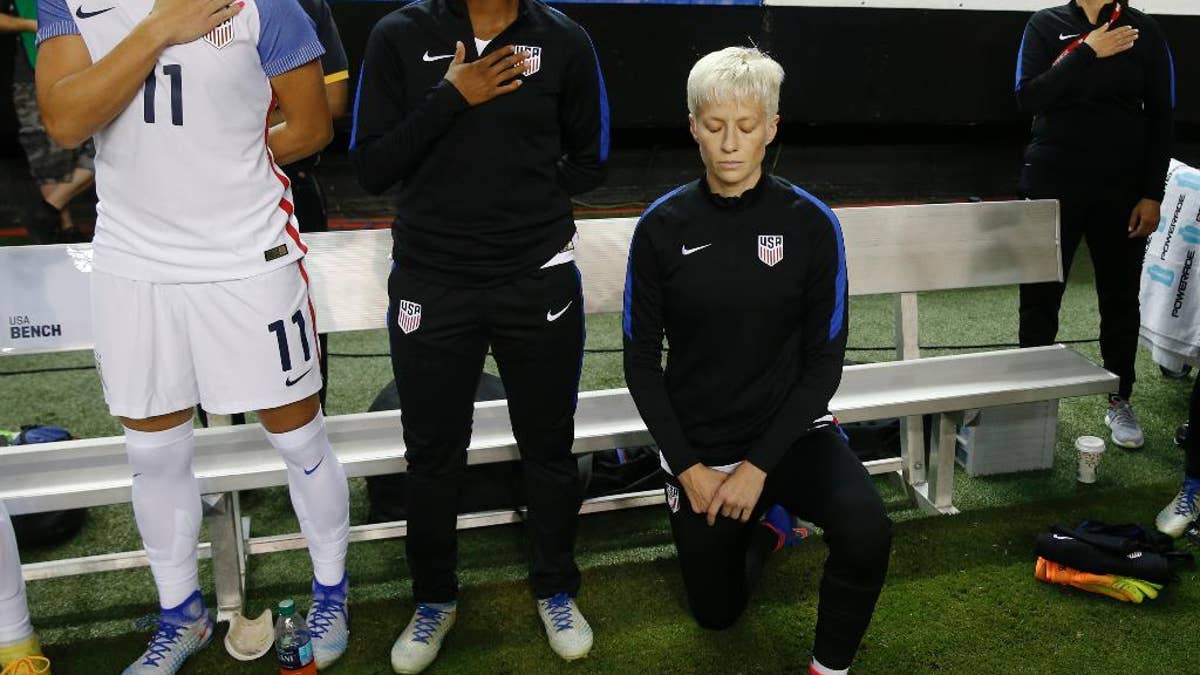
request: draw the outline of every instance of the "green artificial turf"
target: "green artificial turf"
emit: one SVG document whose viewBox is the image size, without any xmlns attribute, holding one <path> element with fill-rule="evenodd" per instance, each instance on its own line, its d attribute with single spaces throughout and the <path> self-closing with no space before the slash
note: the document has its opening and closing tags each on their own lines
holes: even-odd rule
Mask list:
<svg viewBox="0 0 1200 675">
<path fill-rule="evenodd" d="M 1033 580 L 1033 538 L 1049 524 L 1084 518 L 1149 523 L 1178 487 L 1182 460 L 1170 437 L 1185 414 L 1190 381 L 1166 380 L 1143 351 L 1135 401 L 1146 429 L 1147 447 L 1138 453 L 1109 448 L 1099 484 L 1085 487 L 1074 482 L 1072 439 L 1086 433 L 1105 436 L 1101 397 L 1063 401 L 1054 469 L 1019 474 L 956 480 L 955 502 L 964 512 L 957 517 L 925 518 L 886 479 L 877 481 L 897 527 L 890 577 L 854 671 L 860 673 L 1198 673 L 1192 629 L 1200 590 L 1194 570 L 1150 604 L 1131 606 Z M 548 650 L 525 581 L 524 533 L 518 525 L 467 531 L 460 534 L 462 593 L 459 621 L 432 673 L 799 673 L 810 655 L 823 544 L 814 540 L 773 560 L 748 612 L 734 628 L 718 635 L 697 629 L 687 614 L 663 508 L 585 516 L 579 536 L 579 561 L 585 578 L 580 603 L 597 632 L 596 648 L 586 661 L 566 665 Z M 145 636 L 134 631 L 134 619 L 154 611 L 153 586 L 147 569 L 30 583 L 28 590 L 32 614 L 59 673 L 118 673 L 144 646 Z M 390 645 L 412 611 L 402 540 L 353 544 L 349 556 L 354 616 L 352 646 L 344 661 L 329 672 L 387 673 Z M 119 428 L 106 416 L 94 370 L 0 376 L 0 429 L 33 422 L 61 424 L 81 436 L 113 435 Z M 1016 340 L 1016 290 L 1004 288 L 921 295 L 922 343 L 933 345 L 1002 343 Z M 27 562 L 140 548 L 129 506 L 93 508 L 83 534 L 66 546 L 21 551 Z M 252 557 L 248 581 L 248 612 L 257 613 L 285 596 L 306 600 L 310 569 L 304 551 Z M 387 358 L 333 356 L 329 413 L 362 412 L 391 377 Z M 1093 339 L 1098 331 L 1090 267 L 1081 255 L 1066 295 L 1060 339 Z M 852 299 L 850 346 L 877 347 L 892 343 L 892 298 L 862 297 Z M 242 502 L 256 536 L 297 531 L 284 488 L 243 493 Z M 239 664 L 215 644 L 185 668 L 183 674 L 276 672 L 271 659 Z M 585 357 L 583 389 L 623 386 L 619 353 L 595 353 Z M 0 372 L 90 366 L 91 355 L 81 354 L 0 358 Z M 331 336 L 330 351 L 335 354 L 383 354 L 388 344 L 382 331 Z M 619 316 L 589 318 L 589 349 L 620 347 Z M 367 493 L 361 479 L 352 482 L 352 523 L 365 522 Z M 849 358 L 862 361 L 890 359 L 891 351 L 850 351 Z M 212 600 L 211 570 L 202 562 L 200 579 Z M 1083 353 L 1098 361 L 1097 344 L 1078 345 Z"/>
</svg>

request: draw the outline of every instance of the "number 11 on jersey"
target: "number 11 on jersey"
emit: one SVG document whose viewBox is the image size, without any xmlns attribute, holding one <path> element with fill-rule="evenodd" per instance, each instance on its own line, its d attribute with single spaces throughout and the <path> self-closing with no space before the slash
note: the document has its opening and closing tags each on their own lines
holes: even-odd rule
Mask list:
<svg viewBox="0 0 1200 675">
<path fill-rule="evenodd" d="M 183 126 L 182 79 L 182 67 L 179 63 L 162 66 L 163 74 L 170 78 L 171 90 L 170 94 L 171 104 L 171 121 L 174 126 Z M 156 121 L 156 111 L 155 102 L 157 85 L 156 73 L 152 71 L 145 81 L 143 101 L 144 105 L 144 122 L 153 125 Z"/>
</svg>

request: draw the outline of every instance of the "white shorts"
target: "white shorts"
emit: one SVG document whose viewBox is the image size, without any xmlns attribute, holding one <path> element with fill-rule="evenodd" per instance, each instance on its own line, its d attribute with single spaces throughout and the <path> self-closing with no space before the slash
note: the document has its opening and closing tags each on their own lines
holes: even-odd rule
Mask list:
<svg viewBox="0 0 1200 675">
<path fill-rule="evenodd" d="M 315 315 L 302 260 L 262 275 L 238 280 L 207 283 L 151 283 L 94 271 L 91 285 L 95 360 L 110 411 L 115 416 L 140 419 L 188 409 L 200 403 L 208 413 L 227 414 L 273 408 L 299 401 L 321 390 Z"/>
</svg>

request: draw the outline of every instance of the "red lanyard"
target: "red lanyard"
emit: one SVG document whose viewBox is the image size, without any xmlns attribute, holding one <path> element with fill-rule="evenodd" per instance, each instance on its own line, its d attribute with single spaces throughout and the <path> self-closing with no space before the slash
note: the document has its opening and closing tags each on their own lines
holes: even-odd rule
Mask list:
<svg viewBox="0 0 1200 675">
<path fill-rule="evenodd" d="M 1089 31 L 1076 39 L 1071 43 L 1057 56 L 1052 65 L 1056 65 L 1064 58 L 1083 44 L 1093 31 Z M 1115 25 L 1122 13 L 1122 3 L 1116 2 L 1108 22 L 1109 25 Z"/>
</svg>

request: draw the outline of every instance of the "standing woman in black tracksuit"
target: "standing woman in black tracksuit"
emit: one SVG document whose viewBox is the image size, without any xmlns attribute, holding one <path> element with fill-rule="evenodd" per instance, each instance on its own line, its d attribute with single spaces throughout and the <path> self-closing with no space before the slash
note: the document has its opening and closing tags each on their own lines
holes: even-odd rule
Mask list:
<svg viewBox="0 0 1200 675">
<path fill-rule="evenodd" d="M 832 210 L 803 190 L 762 170 L 765 148 L 775 136 L 782 67 L 756 49 L 732 47 L 704 56 L 687 79 L 690 123 L 705 166 L 705 176 L 665 195 L 648 208 L 633 233 L 626 284 L 624 317 L 625 373 L 629 389 L 662 454 L 670 521 L 690 609 L 700 626 L 720 631 L 737 621 L 769 553 L 798 542 L 793 517 L 804 517 L 822 527 L 830 550 L 821 584 L 811 672 L 826 675 L 847 671 L 869 624 L 887 571 L 892 527 L 874 485 L 829 412 L 829 403 L 841 380 L 847 332 L 848 284 L 840 225 Z M 662 363 L 664 337 L 669 344 L 665 372 Z"/>
<path fill-rule="evenodd" d="M 1086 239 L 1094 267 L 1101 319 L 1100 340 L 1104 366 L 1120 377 L 1119 391 L 1112 393 L 1106 419 L 1116 445 L 1140 449 L 1145 439 L 1131 405 L 1140 319 L 1138 294 L 1145 239 L 1158 225 L 1173 136 L 1174 68 L 1169 48 L 1157 22 L 1122 1 L 1070 0 L 1067 4 L 1036 12 L 1027 24 L 1017 60 L 1016 97 L 1021 110 L 1033 116 L 1031 140 L 1027 146 L 1020 184 L 1026 198 L 1054 198 L 1060 200 L 1064 280 L 1081 239 Z M 1024 284 L 1020 290 L 1020 346 L 1050 345 L 1056 339 L 1060 306 L 1065 283 Z"/>
<path fill-rule="evenodd" d="M 573 600 L 581 583 L 573 552 L 581 497 L 576 460 L 572 454 L 573 423 L 584 345 L 582 284 L 574 260 L 575 227 L 570 196 L 599 186 L 608 152 L 608 106 L 602 75 L 589 37 L 579 25 L 539 0 L 418 0 L 382 18 L 369 37 L 357 96 L 351 150 L 359 181 L 368 192 L 381 193 L 399 183 L 388 316 L 393 367 L 398 386 L 408 466 L 406 551 L 418 610 L 393 647 L 392 666 L 398 672 L 418 672 L 432 662 L 457 614 L 456 521 L 459 489 L 471 433 L 474 396 L 490 344 L 506 389 L 512 425 L 521 452 L 532 555 L 530 580 L 552 649 L 566 660 L 587 655 L 593 634 Z"/>
</svg>

